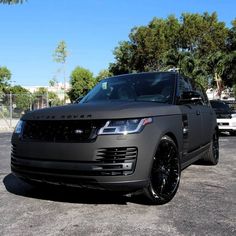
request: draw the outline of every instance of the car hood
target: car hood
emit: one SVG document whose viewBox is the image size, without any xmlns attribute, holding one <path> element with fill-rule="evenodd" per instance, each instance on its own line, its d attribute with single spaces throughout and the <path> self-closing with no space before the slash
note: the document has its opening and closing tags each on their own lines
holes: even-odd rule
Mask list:
<svg viewBox="0 0 236 236">
<path fill-rule="evenodd" d="M 220 108 L 213 108 L 216 114 L 217 118 L 231 118 L 231 116 L 232 112 L 229 110 L 224 109 Z"/>
<path fill-rule="evenodd" d="M 88 103 L 67 105 L 58 107 L 47 108 L 34 111 L 30 112 L 26 114 L 21 118 L 24 120 L 61 120 L 68 119 L 72 120 L 83 119 L 89 120 L 100 119 L 112 119 L 133 118 L 137 118 L 155 116 L 171 115 L 182 114 L 178 106 L 165 104 L 160 104 L 152 102 L 107 102 L 105 103 Z"/>
<path fill-rule="evenodd" d="M 223 114 L 231 114 L 231 111 L 223 108 L 213 108 L 216 113 Z"/>
</svg>

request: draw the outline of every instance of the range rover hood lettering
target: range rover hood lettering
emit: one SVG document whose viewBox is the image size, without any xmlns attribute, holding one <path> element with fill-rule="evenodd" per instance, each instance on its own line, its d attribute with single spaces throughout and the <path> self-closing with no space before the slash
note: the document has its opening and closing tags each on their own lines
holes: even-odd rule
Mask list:
<svg viewBox="0 0 236 236">
<path fill-rule="evenodd" d="M 28 113 L 23 116 L 23 120 L 62 120 L 64 119 L 77 120 L 84 119 L 82 120 L 107 119 L 119 119 L 130 118 L 149 117 L 156 116 L 181 114 L 181 113 L 178 107 L 173 105 L 153 103 L 151 102 L 113 102 L 109 103 L 93 103 L 75 104 L 57 107 L 47 108 L 34 111 Z"/>
</svg>

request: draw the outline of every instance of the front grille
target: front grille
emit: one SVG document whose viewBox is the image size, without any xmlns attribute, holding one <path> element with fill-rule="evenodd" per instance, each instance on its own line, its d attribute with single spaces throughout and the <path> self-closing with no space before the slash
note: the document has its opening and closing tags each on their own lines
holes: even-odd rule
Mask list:
<svg viewBox="0 0 236 236">
<path fill-rule="evenodd" d="M 97 156 L 96 160 L 100 162 L 106 163 L 110 163 L 125 162 L 129 160 L 133 160 L 137 158 L 137 148 L 135 147 L 117 147 L 113 148 L 102 148 L 97 150 L 97 152 L 96 156 Z"/>
<path fill-rule="evenodd" d="M 219 126 L 229 126 L 229 123 L 218 123 Z"/>
<path fill-rule="evenodd" d="M 217 116 L 216 114 L 217 118 L 226 119 L 231 119 L 232 118 L 231 114 L 217 114 Z"/>
<path fill-rule="evenodd" d="M 44 142 L 91 142 L 95 140 L 97 136 L 98 129 L 105 125 L 105 121 L 91 120 L 82 120 L 84 121 L 76 120 L 63 120 L 44 121 L 46 120 L 38 121 L 40 120 L 32 121 L 29 120 L 25 122 L 23 134 L 23 139 L 26 140 Z"/>
</svg>

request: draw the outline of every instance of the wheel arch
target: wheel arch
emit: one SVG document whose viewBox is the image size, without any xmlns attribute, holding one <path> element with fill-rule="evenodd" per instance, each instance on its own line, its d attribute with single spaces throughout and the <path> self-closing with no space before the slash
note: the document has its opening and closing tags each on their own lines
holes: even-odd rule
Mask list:
<svg viewBox="0 0 236 236">
<path fill-rule="evenodd" d="M 153 187 L 152 177 L 151 179 L 152 171 L 153 164 L 155 160 L 153 157 L 152 165 L 151 168 L 149 172 L 149 183 L 147 187 L 144 190 L 145 195 L 154 203 L 157 204 L 163 204 L 171 200 L 174 196 L 177 191 L 179 184 L 181 172 L 181 167 L 180 162 L 177 163 L 176 161 L 174 165 L 176 165 L 178 170 L 178 175 L 176 181 L 176 186 L 174 186 L 173 191 L 171 190 L 172 191 L 169 196 L 167 194 L 166 196 L 164 195 L 159 194 L 159 196 L 155 194 L 157 194 L 157 192 L 154 192 Z M 161 141 L 170 140 L 167 142 L 172 142 L 168 144 L 170 144 L 175 146 L 176 154 L 176 158 L 179 160 L 178 149 L 178 144 L 176 136 L 171 132 L 165 132 L 160 136 L 160 140 L 158 141 L 155 153 L 156 156 L 158 149 L 158 148 L 161 144 Z M 163 160 L 163 155 L 167 155 L 163 153 L 162 154 L 158 153 L 161 155 L 159 155 Z M 154 197 L 152 196 L 156 195 L 156 197 Z M 167 150 L 172 150 L 170 149 L 169 149 Z"/>
<path fill-rule="evenodd" d="M 170 131 L 166 131 L 168 132 L 163 132 L 159 137 L 158 142 L 156 144 L 155 150 L 153 154 L 153 158 L 155 154 L 156 155 L 161 139 L 165 136 L 167 136 L 171 138 L 174 142 L 176 146 L 178 153 L 179 151 L 179 145 L 177 139 L 175 134 L 174 136 L 174 133 Z M 152 162 L 151 160 L 148 172 L 151 173 L 151 171 L 154 159 L 152 159 Z"/>
</svg>

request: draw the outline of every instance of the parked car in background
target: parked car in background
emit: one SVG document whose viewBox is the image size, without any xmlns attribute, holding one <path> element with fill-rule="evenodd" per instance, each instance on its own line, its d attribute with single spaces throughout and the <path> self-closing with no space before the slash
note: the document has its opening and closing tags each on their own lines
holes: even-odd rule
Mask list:
<svg viewBox="0 0 236 236">
<path fill-rule="evenodd" d="M 225 100 L 221 100 L 224 102 L 229 106 L 233 113 L 236 113 L 236 103 L 235 99 L 229 99 Z"/>
<path fill-rule="evenodd" d="M 77 104 L 50 108 L 34 111 L 24 115 L 18 124 L 12 137 L 12 145 L 11 166 L 13 174 L 31 183 L 48 183 L 125 192 L 137 192 L 142 193 L 154 204 L 162 204 L 171 200 L 177 191 L 180 182 L 181 170 L 198 160 L 202 159 L 212 165 L 217 165 L 219 157 L 218 130 L 215 114 L 202 87 L 190 79 L 186 78 L 175 72 L 154 72 L 152 73 L 145 73 L 122 75 L 104 79 Z"/>
<path fill-rule="evenodd" d="M 236 133 L 236 113 L 234 109 L 228 105 L 225 101 L 217 100 L 211 100 L 210 102 L 213 109 L 215 110 L 217 118 L 217 121 L 220 133 L 221 132 L 228 131 L 231 135 L 235 135 Z M 232 105 L 232 102 L 231 103 Z"/>
</svg>

